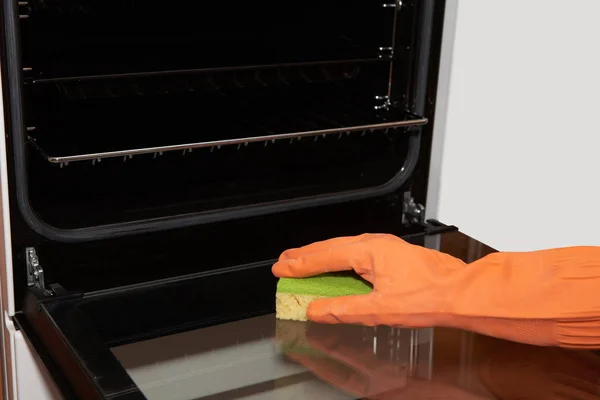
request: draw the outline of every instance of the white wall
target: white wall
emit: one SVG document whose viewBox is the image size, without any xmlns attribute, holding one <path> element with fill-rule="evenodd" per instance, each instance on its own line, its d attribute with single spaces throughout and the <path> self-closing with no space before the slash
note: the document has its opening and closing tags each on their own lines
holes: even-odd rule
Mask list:
<svg viewBox="0 0 600 400">
<path fill-rule="evenodd" d="M 452 52 L 452 61 L 445 52 L 444 63 L 452 63 L 447 115 L 444 121 L 445 101 L 440 101 L 437 131 L 444 130 L 438 209 L 429 212 L 444 222 L 457 225 L 464 232 L 500 250 L 516 251 L 575 245 L 600 245 L 600 0 L 458 0 L 458 11 L 452 9 L 457 0 L 450 0 L 448 18 L 453 21 L 456 12 L 455 41 L 446 40 L 445 49 Z"/>
</svg>

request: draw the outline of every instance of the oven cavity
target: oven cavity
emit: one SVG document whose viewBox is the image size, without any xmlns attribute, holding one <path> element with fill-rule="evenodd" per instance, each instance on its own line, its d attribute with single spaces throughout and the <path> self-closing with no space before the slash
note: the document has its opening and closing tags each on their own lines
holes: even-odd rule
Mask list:
<svg viewBox="0 0 600 400">
<path fill-rule="evenodd" d="M 182 0 L 175 2 L 120 0 L 31 0 L 20 3 L 23 90 L 28 198 L 33 211 L 45 223 L 61 231 L 128 224 L 133 232 L 138 221 L 155 221 L 156 230 L 167 218 L 187 218 L 195 223 L 224 219 L 234 210 L 249 216 L 390 193 L 405 183 L 418 155 L 415 138 L 428 120 L 412 112 L 415 95 L 414 85 L 418 14 L 413 2 L 360 0 L 307 0 L 298 5 L 273 0 L 213 2 Z"/>
</svg>

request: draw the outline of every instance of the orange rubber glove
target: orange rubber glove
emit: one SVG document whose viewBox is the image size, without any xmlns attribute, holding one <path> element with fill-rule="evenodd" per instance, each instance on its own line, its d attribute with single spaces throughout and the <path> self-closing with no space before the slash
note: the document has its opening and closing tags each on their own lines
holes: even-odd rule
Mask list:
<svg viewBox="0 0 600 400">
<path fill-rule="evenodd" d="M 368 326 L 386 325 L 397 327 L 454 327 L 500 338 L 529 344 L 578 348 L 600 348 L 600 247 L 578 247 L 519 253 L 494 253 L 468 265 L 456 258 L 437 251 L 410 244 L 392 235 L 378 234 L 366 234 L 361 236 L 336 238 L 285 251 L 272 269 L 276 277 L 306 277 L 334 271 L 354 270 L 364 279 L 373 284 L 373 292 L 367 295 L 342 297 L 314 301 L 308 308 L 308 318 L 315 322 L 360 324 Z"/>
</svg>

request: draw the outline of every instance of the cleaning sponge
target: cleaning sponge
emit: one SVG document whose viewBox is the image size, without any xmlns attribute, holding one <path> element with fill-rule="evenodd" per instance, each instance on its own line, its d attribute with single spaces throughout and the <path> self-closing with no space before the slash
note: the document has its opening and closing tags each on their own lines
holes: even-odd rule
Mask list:
<svg viewBox="0 0 600 400">
<path fill-rule="evenodd" d="M 305 278 L 281 278 L 278 283 L 276 297 L 276 318 L 286 320 L 307 321 L 306 311 L 309 303 L 317 299 L 343 296 L 367 294 L 372 291 L 372 286 L 353 272 L 336 272 Z"/>
</svg>

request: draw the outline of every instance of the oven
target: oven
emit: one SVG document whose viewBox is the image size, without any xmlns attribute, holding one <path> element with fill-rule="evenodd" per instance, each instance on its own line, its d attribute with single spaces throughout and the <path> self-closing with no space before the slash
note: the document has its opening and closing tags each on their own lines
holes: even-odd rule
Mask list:
<svg viewBox="0 0 600 400">
<path fill-rule="evenodd" d="M 285 398 L 284 392 L 240 392 L 243 388 L 309 381 L 297 367 L 281 362 L 270 340 L 278 326 L 273 318 L 275 283 L 269 268 L 282 250 L 322 239 L 371 232 L 386 232 L 425 246 L 458 229 L 424 217 L 426 212 L 445 2 L 438 0 L 309 0 L 295 4 L 264 0 L 256 2 L 204 2 L 183 0 L 170 4 L 153 0 L 15 0 L 2 2 L 2 81 L 6 144 L 6 197 L 1 204 L 10 222 L 5 251 L 10 254 L 12 282 L 9 316 L 31 345 L 65 398 L 97 399 L 190 398 Z M 427 332 L 393 332 L 427 348 Z M 180 371 L 166 377 L 150 363 Z M 364 328 L 358 336 L 371 340 L 378 335 Z M 177 385 L 183 375 L 191 385 Z"/>
</svg>

